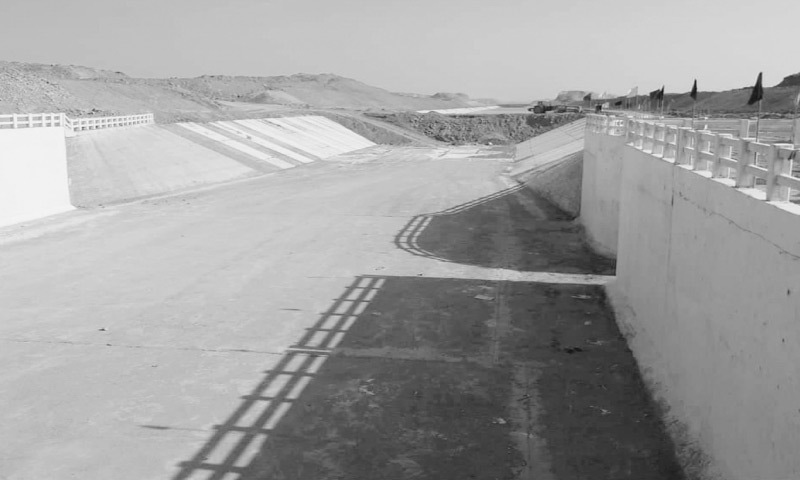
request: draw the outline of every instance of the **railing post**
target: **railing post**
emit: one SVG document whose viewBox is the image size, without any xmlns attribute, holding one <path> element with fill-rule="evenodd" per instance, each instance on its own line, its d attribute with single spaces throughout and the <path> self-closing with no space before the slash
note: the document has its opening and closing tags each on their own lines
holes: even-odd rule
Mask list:
<svg viewBox="0 0 800 480">
<path fill-rule="evenodd" d="M 654 124 L 653 145 L 653 149 L 652 154 L 657 157 L 663 158 L 664 154 L 663 143 L 661 143 L 663 139 L 659 133 L 664 133 L 663 124 Z"/>
<path fill-rule="evenodd" d="M 699 130 L 692 131 L 693 143 L 693 156 L 691 160 L 691 165 L 693 170 L 702 170 L 701 166 L 702 164 L 701 155 L 700 157 L 702 142 L 702 135 Z"/>
<path fill-rule="evenodd" d="M 792 122 L 792 134 L 793 146 L 798 144 L 799 142 L 800 144 L 800 122 L 797 121 L 797 119 L 793 119 Z"/>
<path fill-rule="evenodd" d="M 773 201 L 784 202 L 789 201 L 789 188 L 778 185 L 777 180 L 778 176 L 782 174 L 791 174 L 791 162 L 780 157 L 777 145 L 770 145 L 767 157 L 767 168 L 768 172 L 766 182 L 766 201 Z"/>
<path fill-rule="evenodd" d="M 721 140 L 723 137 L 723 135 L 715 134 L 710 146 L 712 150 L 713 157 L 711 161 L 710 170 L 712 178 L 719 178 L 721 175 L 721 160 L 720 162 L 721 154 Z M 727 139 L 728 135 L 724 135 Z"/>
<path fill-rule="evenodd" d="M 647 124 L 641 119 L 639 119 L 639 144 L 638 146 L 640 150 L 644 151 L 644 146 L 647 141 Z"/>
<path fill-rule="evenodd" d="M 743 138 L 740 138 L 739 145 L 736 185 L 737 188 L 753 188 L 755 184 L 755 177 L 747 171 L 747 167 L 754 162 L 754 156 L 749 147 L 750 143 Z"/>
<path fill-rule="evenodd" d="M 675 158 L 674 160 L 676 165 L 684 164 L 684 152 L 685 136 L 685 132 L 690 129 L 684 127 L 678 127 L 676 130 L 676 135 Z"/>
<path fill-rule="evenodd" d="M 748 138 L 749 136 L 750 124 L 750 120 L 746 119 L 742 119 L 741 121 L 740 119 L 739 134 L 739 138 Z"/>
</svg>

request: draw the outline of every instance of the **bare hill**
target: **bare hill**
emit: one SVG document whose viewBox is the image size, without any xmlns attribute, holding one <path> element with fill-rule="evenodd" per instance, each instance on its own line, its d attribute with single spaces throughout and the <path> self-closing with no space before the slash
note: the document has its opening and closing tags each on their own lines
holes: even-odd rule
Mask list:
<svg viewBox="0 0 800 480">
<path fill-rule="evenodd" d="M 154 112 L 158 121 L 167 122 L 190 118 L 214 118 L 218 116 L 236 116 L 237 111 L 245 109 L 249 112 L 256 110 L 271 111 L 282 108 L 338 108 L 354 110 L 411 110 L 453 108 L 481 105 L 481 101 L 471 100 L 465 94 L 446 94 L 424 95 L 395 93 L 351 79 L 332 74 L 299 74 L 287 76 L 259 77 L 208 75 L 192 78 L 146 79 L 129 77 L 123 73 L 71 65 L 49 65 L 14 62 L 0 62 L 0 113 L 63 112 L 74 115 L 109 115 Z"/>
<path fill-rule="evenodd" d="M 255 103 L 269 103 L 289 105 L 306 105 L 311 107 L 322 108 L 373 109 L 379 108 L 403 110 L 411 110 L 435 108 L 455 108 L 480 104 L 464 94 L 450 94 L 438 93 L 431 96 L 394 93 L 356 80 L 332 74 L 296 74 L 288 76 L 256 77 L 207 75 L 195 78 L 160 80 L 135 80 L 139 82 L 143 82 L 187 90 L 215 100 L 240 101 Z"/>
</svg>

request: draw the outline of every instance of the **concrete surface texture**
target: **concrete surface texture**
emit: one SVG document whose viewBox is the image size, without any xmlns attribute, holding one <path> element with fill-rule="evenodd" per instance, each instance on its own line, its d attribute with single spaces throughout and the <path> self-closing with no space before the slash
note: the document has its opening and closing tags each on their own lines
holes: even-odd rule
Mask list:
<svg viewBox="0 0 800 480">
<path fill-rule="evenodd" d="M 515 147 L 515 159 L 518 163 L 512 172 L 513 176 L 526 172 L 560 160 L 569 156 L 583 151 L 586 120 L 581 119 L 542 134 L 524 142 L 518 143 Z"/>
<path fill-rule="evenodd" d="M 63 127 L 45 127 L 43 128 L 8 129 L 0 130 L 0 227 L 64 212 L 71 209 L 67 171 L 67 159 Z"/>
<path fill-rule="evenodd" d="M 260 172 L 231 158 L 192 142 L 158 125 L 89 132 L 67 139 L 72 203 L 77 206 L 91 206 L 116 202 L 255 175 Z"/>
<path fill-rule="evenodd" d="M 578 217 L 580 213 L 583 161 L 583 152 L 580 152 L 564 157 L 557 161 L 547 163 L 541 167 L 530 170 L 514 177 L 518 181 L 547 200 L 574 217 Z"/>
<path fill-rule="evenodd" d="M 800 215 L 761 200 L 755 191 L 733 189 L 725 179 L 717 181 L 629 146 L 620 149 L 612 136 L 595 143 L 591 135 L 587 139 L 586 159 L 593 158 L 596 185 L 611 171 L 620 170 L 617 219 L 611 209 L 594 211 L 597 216 L 587 228 L 606 223 L 618 226 L 618 279 L 609 287 L 619 320 L 639 363 L 666 409 L 685 465 L 690 472 L 710 478 L 745 480 L 757 478 L 787 479 L 800 477 L 800 369 L 796 360 L 800 352 L 800 242 Z M 584 181 L 583 205 L 598 203 L 610 192 L 596 187 L 587 189 Z M 617 159 L 609 157 L 610 169 L 601 168 L 608 152 L 620 153 L 621 168 L 613 166 Z M 600 146 L 590 156 L 594 144 Z"/>
<path fill-rule="evenodd" d="M 467 157 L 465 150 L 378 147 L 349 153 L 273 176 L 263 176 L 205 190 L 64 215 L 27 229 L 6 229 L 0 232 L 0 312 L 0 402 L 4 425 L 0 434 L 0 477 L 22 479 L 438 479 L 673 479 L 681 477 L 668 440 L 604 298 L 603 285 L 614 272 L 613 263 L 590 253 L 570 217 L 502 174 L 510 159 L 481 151 Z"/>
<path fill-rule="evenodd" d="M 580 213 L 581 222 L 586 228 L 587 235 L 595 250 L 607 256 L 616 257 L 618 248 L 619 206 L 620 185 L 623 168 L 623 153 L 625 149 L 625 137 L 586 132 L 583 159 L 582 192 Z"/>
<path fill-rule="evenodd" d="M 72 203 L 77 206 L 94 206 L 167 193 L 198 186 L 279 171 L 375 145 L 370 141 L 323 117 L 304 116 L 278 119 L 273 121 L 261 120 L 222 121 L 206 123 L 187 122 L 169 125 L 158 125 L 84 133 L 68 140 Z"/>
</svg>

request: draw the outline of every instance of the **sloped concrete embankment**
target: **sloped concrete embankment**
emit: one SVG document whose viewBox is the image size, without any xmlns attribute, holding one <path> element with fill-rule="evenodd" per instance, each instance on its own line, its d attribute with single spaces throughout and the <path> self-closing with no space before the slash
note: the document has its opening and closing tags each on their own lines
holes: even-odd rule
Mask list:
<svg viewBox="0 0 800 480">
<path fill-rule="evenodd" d="M 617 235 L 617 244 L 608 246 L 617 254 L 617 279 L 609 288 L 618 321 L 652 389 L 665 408 L 686 469 L 692 476 L 738 480 L 800 477 L 800 361 L 800 211 L 787 204 L 783 208 L 622 143 L 621 138 L 588 132 L 581 220 L 591 235 L 607 242 Z M 589 205 L 604 205 L 600 208 L 585 208 Z"/>
<path fill-rule="evenodd" d="M 509 172 L 514 179 L 548 200 L 566 212 L 574 216 L 579 214 L 581 206 L 581 183 L 582 179 L 585 120 L 581 119 L 548 132 L 515 146 L 515 164 Z"/>
<path fill-rule="evenodd" d="M 325 118 L 316 116 L 255 120 L 222 121 L 207 123 L 183 123 L 91 132 L 68 140 L 69 164 L 72 203 L 77 206 L 86 207 L 129 200 L 188 189 L 194 187 L 277 172 L 374 145 L 374 143 Z"/>
<path fill-rule="evenodd" d="M 41 128 L 7 129 L 0 130 L 0 198 L 0 227 L 6 226 L 63 212 L 73 209 L 69 199 L 67 171 L 67 161 L 64 134 L 62 127 L 46 127 Z"/>
</svg>

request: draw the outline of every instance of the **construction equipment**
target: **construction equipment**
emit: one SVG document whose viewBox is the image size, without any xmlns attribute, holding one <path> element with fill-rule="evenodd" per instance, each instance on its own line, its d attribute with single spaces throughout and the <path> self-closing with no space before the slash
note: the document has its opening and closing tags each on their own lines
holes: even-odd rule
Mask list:
<svg viewBox="0 0 800 480">
<path fill-rule="evenodd" d="M 544 101 L 539 101 L 536 105 L 528 108 L 528 111 L 537 114 L 543 114 L 548 111 L 552 111 L 555 107 L 548 103 L 542 102 Z"/>
<path fill-rule="evenodd" d="M 541 101 L 540 100 L 537 104 L 527 109 L 530 112 L 537 114 L 543 114 L 547 112 L 551 111 L 555 113 L 582 113 L 582 106 L 566 105 L 562 104 L 558 105 L 555 105 Z"/>
</svg>

